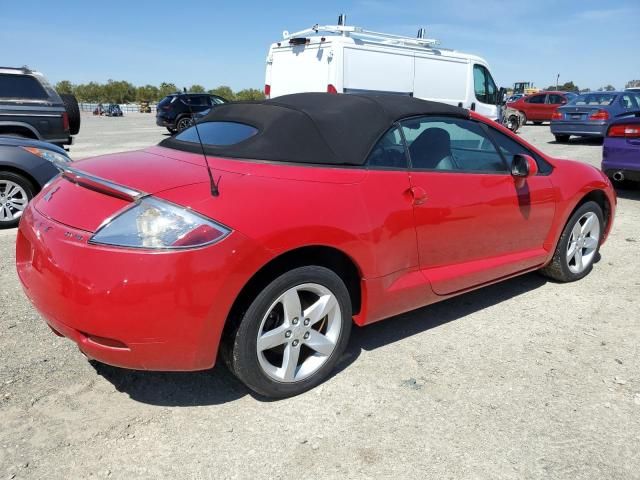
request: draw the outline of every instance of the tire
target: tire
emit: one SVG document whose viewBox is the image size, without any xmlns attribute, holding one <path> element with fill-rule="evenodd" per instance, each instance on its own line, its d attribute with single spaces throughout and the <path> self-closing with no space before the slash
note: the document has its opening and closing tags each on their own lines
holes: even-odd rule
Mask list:
<svg viewBox="0 0 640 480">
<path fill-rule="evenodd" d="M 11 172 L 0 171 L 0 229 L 12 228 L 17 226 L 21 216 L 14 216 L 23 211 L 34 196 L 36 190 L 29 180 L 18 174 Z M 12 196 L 7 196 L 8 193 Z"/>
<path fill-rule="evenodd" d="M 541 125 L 544 123 L 541 121 L 534 121 L 533 124 L 536 125 Z"/>
<path fill-rule="evenodd" d="M 229 369 L 249 388 L 260 395 L 270 398 L 284 398 L 298 395 L 318 385 L 328 377 L 346 348 L 351 330 L 352 318 L 352 308 L 349 293 L 342 279 L 331 270 L 318 266 L 306 266 L 291 270 L 278 277 L 266 286 L 255 298 L 225 338 L 222 347 L 222 356 Z M 320 305 L 315 315 L 310 305 Z M 284 358 L 294 358 L 296 363 L 286 362 Z M 285 297 L 289 310 L 290 316 L 285 309 Z M 323 353 L 314 349 L 322 346 Z M 260 347 L 259 337 L 265 340 Z M 305 309 L 310 318 L 304 318 Z M 298 318 L 293 312 L 301 312 Z M 299 298 L 297 304 L 292 298 Z M 309 346 L 315 342 L 315 348 Z M 285 368 L 289 364 L 293 368 Z"/>
<path fill-rule="evenodd" d="M 569 141 L 570 136 L 568 135 L 555 135 L 555 141 L 558 143 L 565 143 Z"/>
<path fill-rule="evenodd" d="M 521 117 L 521 121 L 520 125 L 522 126 L 526 125 L 527 121 L 527 118 L 525 113 L 523 112 L 519 112 Z"/>
<path fill-rule="evenodd" d="M 514 133 L 516 133 L 520 126 L 520 119 L 517 115 L 513 114 L 508 117 L 507 128 L 513 132 Z"/>
<path fill-rule="evenodd" d="M 188 116 L 184 116 L 177 120 L 176 125 L 176 132 L 180 132 L 193 125 L 193 121 L 191 117 Z"/>
<path fill-rule="evenodd" d="M 591 272 L 594 262 L 597 257 L 605 228 L 604 217 L 601 207 L 596 202 L 588 201 L 575 210 L 569 219 L 560 237 L 551 262 L 547 266 L 540 270 L 541 274 L 559 282 L 573 282 L 581 279 Z M 580 229 L 584 234 L 586 219 L 591 217 L 598 222 L 597 231 L 591 230 L 590 234 L 584 239 L 584 246 L 580 247 L 580 237 L 576 236 L 578 222 L 583 222 Z M 573 246 L 578 237 L 578 243 L 574 251 L 579 251 L 583 269 L 577 270 L 576 265 L 576 257 L 571 257 L 569 252 L 570 242 Z M 592 238 L 595 243 L 587 242 L 587 238 Z"/>
<path fill-rule="evenodd" d="M 79 108 L 77 100 L 74 95 L 66 94 L 59 94 L 64 104 L 66 112 L 67 112 L 69 119 L 70 134 L 75 135 L 79 133 L 81 121 L 81 117 Z"/>
</svg>

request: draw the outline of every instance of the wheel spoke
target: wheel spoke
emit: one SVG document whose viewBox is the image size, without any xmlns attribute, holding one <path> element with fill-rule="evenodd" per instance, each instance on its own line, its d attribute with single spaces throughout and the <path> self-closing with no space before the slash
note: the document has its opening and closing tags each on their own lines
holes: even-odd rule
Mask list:
<svg viewBox="0 0 640 480">
<path fill-rule="evenodd" d="M 283 344 L 287 341 L 285 335 L 286 330 L 287 332 L 287 326 L 282 325 L 272 330 L 266 332 L 258 338 L 257 345 L 258 351 L 262 352 L 278 346 Z"/>
<path fill-rule="evenodd" d="M 594 225 L 596 217 L 594 214 L 591 214 L 586 217 L 585 223 L 582 225 L 581 232 L 581 233 L 585 235 L 589 233 L 592 229 Z"/>
<path fill-rule="evenodd" d="M 584 247 L 589 251 L 595 250 L 598 246 L 598 242 L 595 238 L 591 237 L 586 237 L 584 241 Z"/>
<path fill-rule="evenodd" d="M 288 344 L 285 349 L 283 357 L 283 361 L 281 369 L 283 373 L 283 377 L 285 381 L 293 381 L 297 370 L 300 351 L 300 347 L 294 347 Z"/>
<path fill-rule="evenodd" d="M 579 221 L 577 221 L 572 230 L 572 238 L 575 242 L 578 239 L 582 232 L 582 227 Z"/>
<path fill-rule="evenodd" d="M 25 198 L 15 198 L 15 197 L 11 199 L 11 201 L 12 205 L 19 209 L 23 209 L 26 205 L 27 203 L 27 199 Z"/>
<path fill-rule="evenodd" d="M 328 356 L 332 353 L 336 345 L 328 338 L 326 336 L 315 330 L 310 330 L 309 335 L 310 333 L 309 339 L 305 343 L 308 347 L 323 355 Z"/>
<path fill-rule="evenodd" d="M 0 210 L 0 220 L 4 221 L 13 219 L 13 216 L 9 208 L 6 205 L 2 207 L 2 210 Z"/>
<path fill-rule="evenodd" d="M 574 257 L 575 263 L 575 267 L 579 273 L 583 270 L 583 265 L 582 250 L 581 248 L 577 248 Z"/>
<path fill-rule="evenodd" d="M 302 312 L 302 309 L 299 295 L 296 289 L 291 289 L 285 293 L 282 297 L 282 303 L 284 311 L 285 317 L 285 321 L 290 322 L 292 319 L 300 316 Z"/>
<path fill-rule="evenodd" d="M 313 304 L 304 311 L 304 318 L 309 318 L 311 322 L 309 323 L 313 325 L 321 320 L 326 316 L 334 309 L 337 304 L 336 298 L 332 295 L 323 295 Z"/>
<path fill-rule="evenodd" d="M 11 184 L 11 183 L 7 186 L 7 191 L 6 189 L 5 194 L 7 198 L 11 198 L 14 194 L 18 192 L 18 188 L 15 184 Z"/>
<path fill-rule="evenodd" d="M 574 256 L 576 252 L 577 244 L 578 243 L 574 241 L 570 243 L 569 246 L 567 253 L 567 259 L 570 261 Z"/>
</svg>

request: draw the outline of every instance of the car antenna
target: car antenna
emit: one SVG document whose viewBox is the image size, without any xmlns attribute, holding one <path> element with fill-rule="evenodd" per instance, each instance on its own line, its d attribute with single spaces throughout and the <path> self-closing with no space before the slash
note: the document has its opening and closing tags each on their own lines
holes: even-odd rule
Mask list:
<svg viewBox="0 0 640 480">
<path fill-rule="evenodd" d="M 207 156 L 205 152 L 204 146 L 200 136 L 198 126 L 191 107 L 188 97 L 186 102 L 187 106 L 188 106 L 192 121 L 192 124 L 195 129 L 196 133 L 201 149 L 204 159 L 209 179 L 210 186 L 210 190 L 213 197 L 217 197 L 220 195 L 219 186 L 221 176 L 219 177 L 217 183 L 214 179 L 209 165 Z M 183 88 L 183 92 L 187 94 L 186 88 Z"/>
</svg>

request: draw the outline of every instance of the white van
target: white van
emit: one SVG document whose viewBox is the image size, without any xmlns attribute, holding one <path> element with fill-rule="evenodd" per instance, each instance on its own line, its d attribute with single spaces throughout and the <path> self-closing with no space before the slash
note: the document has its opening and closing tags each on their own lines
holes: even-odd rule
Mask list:
<svg viewBox="0 0 640 480">
<path fill-rule="evenodd" d="M 359 27 L 339 25 L 335 26 L 317 26 L 295 33 L 283 32 L 283 40 L 271 45 L 267 59 L 265 94 L 271 98 L 291 93 L 328 91 L 334 93 L 353 93 L 380 92 L 406 95 L 468 108 L 493 119 L 498 119 L 497 101 L 499 93 L 486 61 L 477 56 L 437 47 L 437 40 L 425 39 L 422 28 L 417 38 L 399 36 L 364 30 Z"/>
</svg>

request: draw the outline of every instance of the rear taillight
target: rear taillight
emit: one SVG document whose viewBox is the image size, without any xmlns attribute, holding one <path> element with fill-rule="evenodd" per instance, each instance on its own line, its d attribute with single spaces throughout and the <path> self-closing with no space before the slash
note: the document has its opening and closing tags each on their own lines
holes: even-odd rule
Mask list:
<svg viewBox="0 0 640 480">
<path fill-rule="evenodd" d="M 269 84 L 265 84 L 264 91 L 265 97 L 270 99 L 271 87 Z"/>
<path fill-rule="evenodd" d="M 327 92 L 331 94 L 336 94 L 338 93 L 336 88 L 334 85 L 330 84 L 328 84 L 327 88 Z"/>
<path fill-rule="evenodd" d="M 69 131 L 70 128 L 69 123 L 69 117 L 67 112 L 63 112 L 62 116 L 63 124 L 63 128 L 65 131 Z"/>
<path fill-rule="evenodd" d="M 551 120 L 562 120 L 563 118 L 563 114 L 560 112 L 557 111 L 552 113 Z"/>
<path fill-rule="evenodd" d="M 610 117 L 608 111 L 600 109 L 594 113 L 589 116 L 589 120 L 608 120 Z"/>
<path fill-rule="evenodd" d="M 608 137 L 619 137 L 636 138 L 640 138 L 640 124 L 632 124 L 634 125 L 626 124 L 620 124 L 611 126 L 608 132 Z"/>
</svg>

